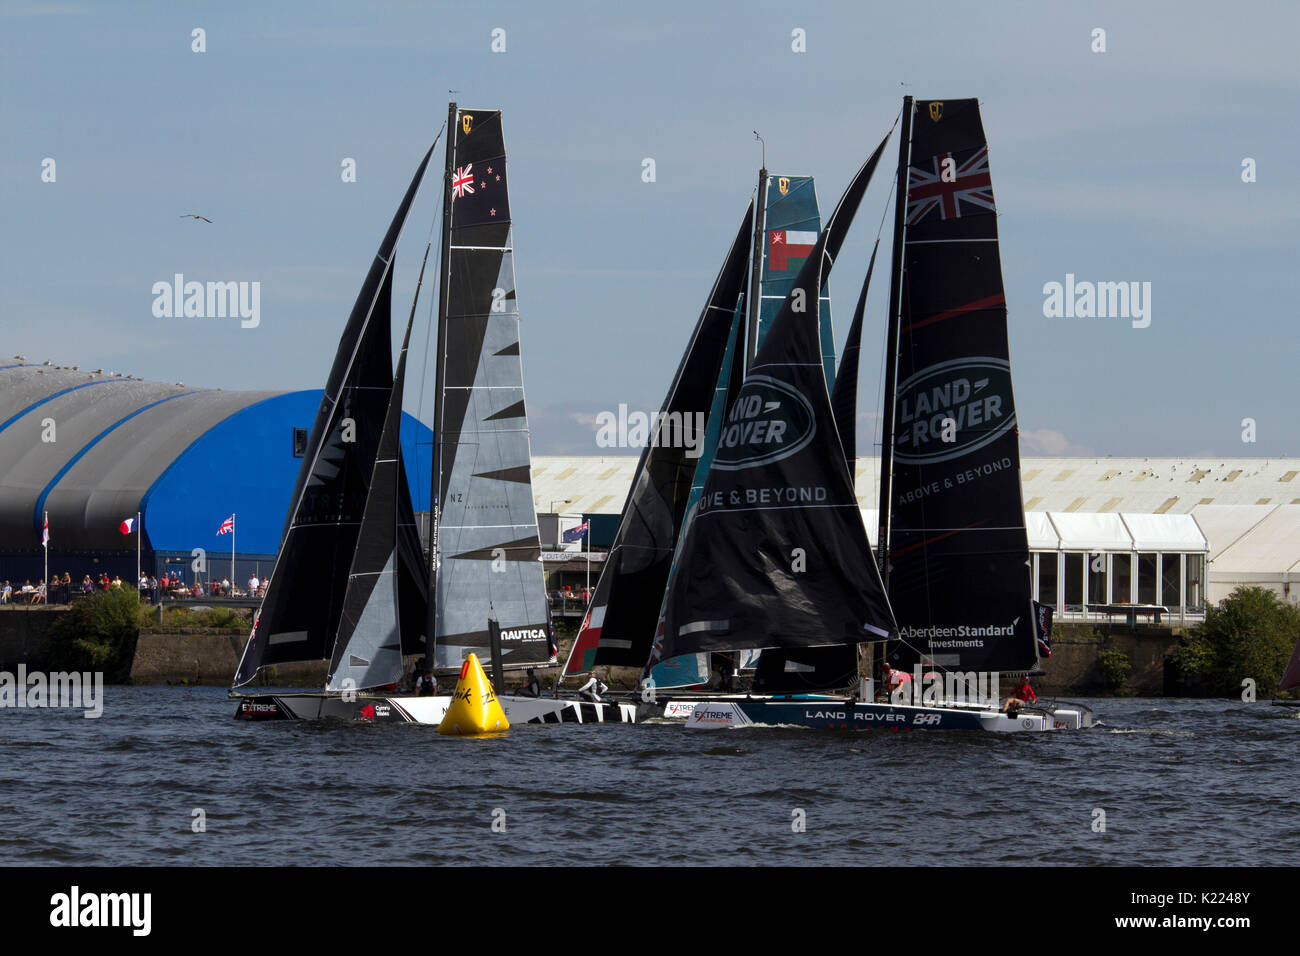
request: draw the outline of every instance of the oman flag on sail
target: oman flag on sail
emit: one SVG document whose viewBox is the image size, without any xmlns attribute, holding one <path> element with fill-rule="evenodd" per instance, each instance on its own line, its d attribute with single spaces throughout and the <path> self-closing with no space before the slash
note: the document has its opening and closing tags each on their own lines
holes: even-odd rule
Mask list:
<svg viewBox="0 0 1300 956">
<path fill-rule="evenodd" d="M 796 271 L 801 268 L 817 241 L 818 233 L 813 231 L 770 230 L 768 234 L 768 247 L 769 269 L 773 271 Z"/>
<path fill-rule="evenodd" d="M 138 518 L 134 516 L 121 522 L 119 526 L 119 530 L 122 535 L 129 535 L 135 531 L 138 523 Z"/>
</svg>

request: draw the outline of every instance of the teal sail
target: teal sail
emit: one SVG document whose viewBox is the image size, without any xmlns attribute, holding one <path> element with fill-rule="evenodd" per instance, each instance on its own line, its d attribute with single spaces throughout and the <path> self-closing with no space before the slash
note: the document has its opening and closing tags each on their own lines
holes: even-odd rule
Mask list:
<svg viewBox="0 0 1300 956">
<path fill-rule="evenodd" d="M 766 211 L 761 250 L 755 249 L 754 254 L 761 257 L 759 274 L 761 290 L 757 328 L 748 347 L 751 358 L 757 352 L 768 329 L 793 285 L 799 271 L 818 238 L 821 224 L 813 177 L 768 175 L 765 195 Z M 818 305 L 822 357 L 828 389 L 833 388 L 836 362 L 828 287 L 822 286 Z"/>
<path fill-rule="evenodd" d="M 725 420 L 730 397 L 736 392 L 739 376 L 732 373 L 747 309 L 743 296 L 735 314 L 709 411 L 704 437 L 687 501 L 687 507 L 677 539 L 678 551 L 696 511 L 717 446 L 719 436 Z M 651 679 L 657 688 L 687 687 L 706 683 L 710 680 L 709 653 L 683 655 L 659 662 L 651 667 Z M 656 636 L 656 649 L 662 634 L 663 614 L 661 609 Z M 678 556 L 675 552 L 667 580 L 670 585 Z M 652 663 L 657 655 L 652 652 Z"/>
</svg>

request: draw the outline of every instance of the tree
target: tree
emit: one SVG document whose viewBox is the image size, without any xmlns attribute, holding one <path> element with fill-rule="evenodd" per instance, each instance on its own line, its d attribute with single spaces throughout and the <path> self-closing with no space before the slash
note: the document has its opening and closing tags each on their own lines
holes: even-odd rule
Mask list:
<svg viewBox="0 0 1300 956">
<path fill-rule="evenodd" d="M 1170 655 L 1184 686 L 1214 696 L 1237 697 L 1240 693 L 1243 678 L 1253 678 L 1260 696 L 1274 695 L 1292 651 L 1300 637 L 1300 609 L 1283 601 L 1266 588 L 1241 586 L 1218 604 L 1207 609 L 1206 621 L 1194 629 Z"/>
</svg>

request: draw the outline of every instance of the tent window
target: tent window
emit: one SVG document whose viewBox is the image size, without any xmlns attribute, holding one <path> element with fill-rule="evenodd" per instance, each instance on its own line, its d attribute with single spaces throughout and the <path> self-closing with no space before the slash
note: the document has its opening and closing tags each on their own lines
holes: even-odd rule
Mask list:
<svg viewBox="0 0 1300 956">
<path fill-rule="evenodd" d="M 1162 554 L 1162 572 L 1161 603 L 1170 608 L 1181 607 L 1182 603 L 1181 596 L 1182 563 L 1180 554 Z"/>
<path fill-rule="evenodd" d="M 1038 600 L 1042 603 L 1056 608 L 1057 601 L 1058 555 L 1054 553 L 1041 553 L 1037 555 L 1038 565 Z"/>
<path fill-rule="evenodd" d="M 1203 585 L 1205 558 L 1205 554 L 1189 554 L 1185 555 L 1187 577 L 1186 594 L 1187 610 L 1195 612 L 1203 612 L 1205 608 Z"/>
<path fill-rule="evenodd" d="M 1138 602 L 1144 604 L 1155 604 L 1157 595 L 1157 553 L 1143 553 L 1138 555 Z"/>
<path fill-rule="evenodd" d="M 1109 603 L 1109 598 L 1107 586 L 1107 554 L 1098 552 L 1088 555 L 1088 603 Z"/>
<path fill-rule="evenodd" d="M 1113 554 L 1112 559 L 1112 603 L 1128 603 L 1132 601 L 1131 590 L 1131 578 L 1132 558 L 1130 554 Z"/>
<path fill-rule="evenodd" d="M 308 439 L 308 430 L 304 428 L 295 428 L 293 430 L 293 457 L 298 458 L 304 458 Z"/>
<path fill-rule="evenodd" d="M 1083 579 L 1085 564 L 1085 554 L 1072 552 L 1065 554 L 1064 606 L 1065 611 L 1083 611 Z"/>
</svg>

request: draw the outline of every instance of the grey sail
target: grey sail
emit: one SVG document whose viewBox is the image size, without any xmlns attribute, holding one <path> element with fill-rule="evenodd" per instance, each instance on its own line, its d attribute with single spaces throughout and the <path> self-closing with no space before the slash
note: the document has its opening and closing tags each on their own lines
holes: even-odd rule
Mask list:
<svg viewBox="0 0 1300 956">
<path fill-rule="evenodd" d="M 418 584 L 412 593 L 409 582 L 404 596 L 402 566 L 411 561 L 412 549 L 418 562 L 418 537 L 408 515 L 413 517 L 400 451 L 400 433 L 406 362 L 415 308 L 413 303 L 402 344 L 347 584 L 326 689 L 333 691 L 370 688 L 395 683 L 401 678 L 403 645 L 418 649 L 424 637 L 418 633 L 403 635 L 403 616 L 409 631 L 413 620 L 421 630 L 426 612 L 427 591 L 418 588 L 426 582 L 422 569 L 409 577 Z"/>
<path fill-rule="evenodd" d="M 505 153 L 499 111 L 457 109 L 452 103 L 449 117 L 442 287 L 439 313 L 433 491 L 435 514 L 435 666 L 440 669 L 458 668 L 471 650 L 483 657 L 489 646 L 488 618 L 500 621 L 503 663 L 508 669 L 542 663 L 549 658 L 548 611 L 530 473 L 530 443 L 524 394 Z"/>
</svg>

